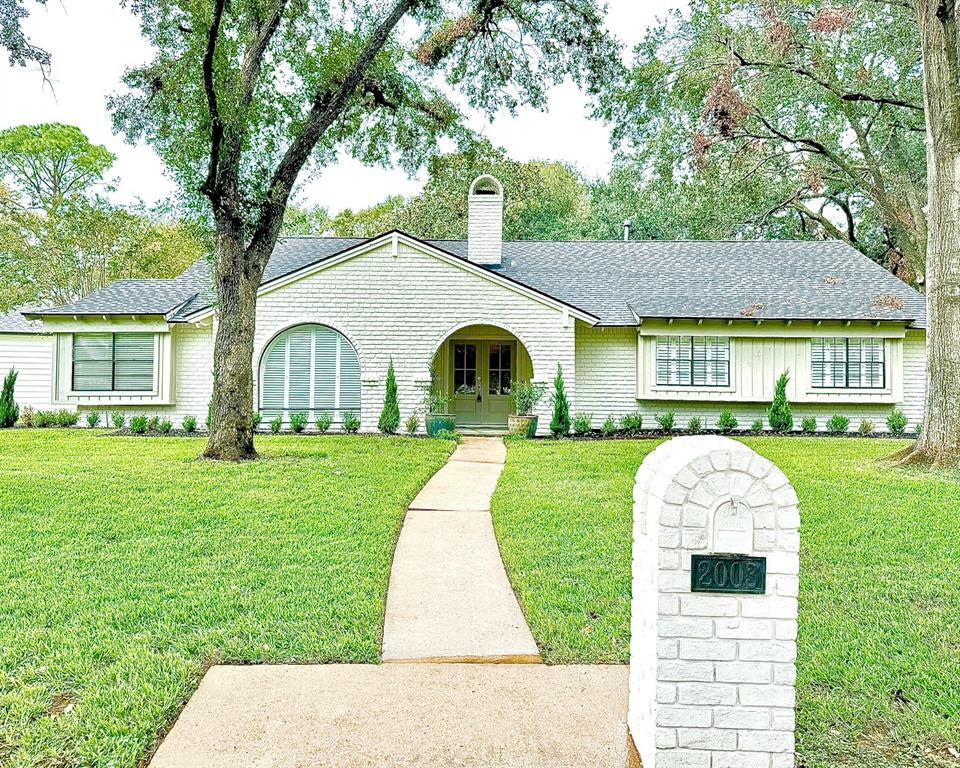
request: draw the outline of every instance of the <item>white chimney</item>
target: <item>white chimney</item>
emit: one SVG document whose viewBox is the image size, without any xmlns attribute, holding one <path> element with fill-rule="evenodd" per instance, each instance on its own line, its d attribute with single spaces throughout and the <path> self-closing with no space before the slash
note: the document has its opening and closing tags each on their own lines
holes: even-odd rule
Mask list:
<svg viewBox="0 0 960 768">
<path fill-rule="evenodd" d="M 468 198 L 468 259 L 473 263 L 490 266 L 500 266 L 502 257 L 503 203 L 503 188 L 499 180 L 487 173 L 476 178 L 470 187 Z"/>
</svg>

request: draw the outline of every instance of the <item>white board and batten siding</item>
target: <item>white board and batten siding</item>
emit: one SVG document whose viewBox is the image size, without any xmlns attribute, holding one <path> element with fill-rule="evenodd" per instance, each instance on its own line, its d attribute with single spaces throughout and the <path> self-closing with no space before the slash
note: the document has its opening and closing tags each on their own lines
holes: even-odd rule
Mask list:
<svg viewBox="0 0 960 768">
<path fill-rule="evenodd" d="M 53 353 L 53 336 L 41 334 L 15 333 L 0 333 L 0 378 L 5 377 L 11 368 L 18 372 L 14 393 L 15 400 L 21 407 L 28 406 L 36 410 L 50 410 L 53 406 L 53 400 L 51 376 Z"/>
<path fill-rule="evenodd" d="M 638 410 L 651 427 L 656 414 L 674 410 L 678 427 L 684 427 L 691 417 L 701 417 L 704 428 L 712 428 L 721 410 L 730 409 L 745 429 L 757 418 L 765 419 L 777 377 L 786 369 L 791 373 L 788 393 L 797 423 L 804 416 L 815 416 L 821 429 L 832 414 L 848 415 L 854 430 L 862 418 L 874 421 L 878 429 L 884 429 L 886 416 L 895 407 L 904 411 L 911 428 L 923 419 L 925 332 L 886 324 L 878 326 L 868 323 L 786 323 L 719 322 L 711 323 L 646 321 L 639 327 L 591 327 L 578 323 L 576 345 L 577 411 L 592 413 L 595 428 L 609 415 L 616 419 Z M 870 390 L 817 389 L 812 386 L 811 361 L 811 338 L 880 338 L 884 346 L 886 373 L 883 387 Z M 664 336 L 720 336 L 729 338 L 730 373 L 728 386 L 708 388 L 656 385 L 656 338 Z"/>
</svg>

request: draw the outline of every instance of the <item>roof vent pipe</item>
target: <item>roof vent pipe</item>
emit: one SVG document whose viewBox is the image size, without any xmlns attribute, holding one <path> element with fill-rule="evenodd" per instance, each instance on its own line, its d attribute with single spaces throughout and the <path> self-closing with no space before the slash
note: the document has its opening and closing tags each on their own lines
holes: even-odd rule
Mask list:
<svg viewBox="0 0 960 768">
<path fill-rule="evenodd" d="M 632 220 L 628 218 L 624 220 L 623 225 L 623 241 L 630 241 L 630 233 L 632 225 Z"/>
<path fill-rule="evenodd" d="M 502 258 L 502 241 L 504 197 L 502 183 L 491 175 L 484 174 L 477 177 L 470 186 L 468 198 L 468 260 L 474 263 L 489 266 L 500 266 Z"/>
</svg>

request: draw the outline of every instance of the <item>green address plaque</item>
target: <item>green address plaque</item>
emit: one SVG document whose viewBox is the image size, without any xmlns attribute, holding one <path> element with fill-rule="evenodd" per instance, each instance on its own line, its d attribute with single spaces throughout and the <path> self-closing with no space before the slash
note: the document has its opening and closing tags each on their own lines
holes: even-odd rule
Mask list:
<svg viewBox="0 0 960 768">
<path fill-rule="evenodd" d="M 693 555 L 691 561 L 691 591 L 696 592 L 747 594 L 764 594 L 766 590 L 766 558 L 731 554 L 720 554 L 716 555 Z"/>
</svg>

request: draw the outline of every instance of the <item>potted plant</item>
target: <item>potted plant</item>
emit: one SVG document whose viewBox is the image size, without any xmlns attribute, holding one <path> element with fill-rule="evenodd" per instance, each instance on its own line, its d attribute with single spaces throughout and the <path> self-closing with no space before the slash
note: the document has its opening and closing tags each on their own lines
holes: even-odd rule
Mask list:
<svg viewBox="0 0 960 768">
<path fill-rule="evenodd" d="M 426 392 L 425 403 L 426 411 L 425 426 L 428 436 L 434 437 L 438 431 L 445 430 L 451 432 L 455 431 L 455 416 L 448 411 L 451 398 L 444 391 L 430 387 Z"/>
<path fill-rule="evenodd" d="M 511 386 L 511 397 L 514 408 L 514 414 L 508 417 L 508 429 L 511 434 L 520 434 L 532 438 L 536 433 L 539 418 L 532 413 L 545 393 L 547 386 L 543 383 L 528 381 L 512 381 Z"/>
</svg>

